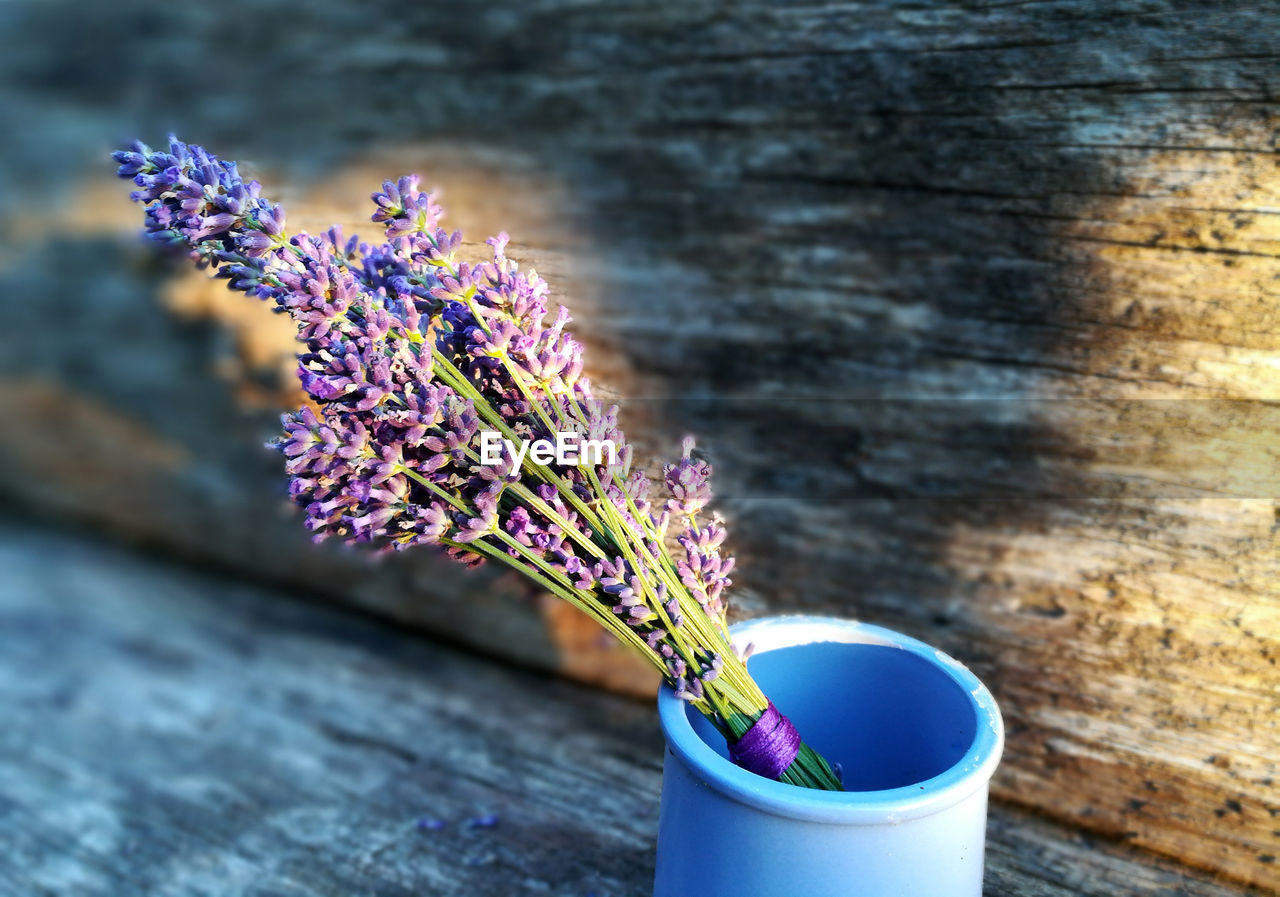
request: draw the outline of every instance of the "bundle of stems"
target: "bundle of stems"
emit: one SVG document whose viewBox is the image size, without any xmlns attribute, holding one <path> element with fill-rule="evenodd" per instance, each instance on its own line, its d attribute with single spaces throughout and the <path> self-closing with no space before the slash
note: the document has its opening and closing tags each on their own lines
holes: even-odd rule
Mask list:
<svg viewBox="0 0 1280 897">
<path fill-rule="evenodd" d="M 665 496 L 655 501 L 648 478 L 632 468 L 632 452 L 617 424 L 617 409 L 597 401 L 582 371 L 582 348 L 565 329 L 570 317 L 564 307 L 549 321 L 546 283 L 505 256 L 506 234 L 488 240 L 492 257 L 475 265 L 458 259 L 461 235 L 441 228 L 442 209 L 413 176 L 386 183 L 372 198 L 385 241 L 371 245 L 331 229 L 320 235 L 288 232 L 283 208 L 262 198 L 259 185 L 202 148 L 173 139 L 160 151 L 139 142 L 115 154 L 120 176 L 133 180 L 150 239 L 182 250 L 236 289 L 270 302 L 299 326 L 298 376 L 308 403 L 282 418 L 284 433 L 272 446 L 283 452 L 292 496 L 317 540 L 331 536 L 388 550 L 434 544 L 465 564 L 491 562 L 511 567 L 592 618 L 655 666 L 678 694 L 706 716 L 732 745 L 751 729 L 770 706 L 728 638 L 725 594 L 734 560 L 720 553 L 726 532 L 720 518 L 708 515 L 710 465 L 694 456 L 692 440 L 686 438 L 681 459 L 664 467 Z M 839 790 L 838 777 L 815 751 L 803 744 L 779 780 L 804 787 Z M 580 446 L 579 456 L 550 458 L 535 448 L 540 440 Z M 484 443 L 505 447 L 495 459 Z"/>
</svg>

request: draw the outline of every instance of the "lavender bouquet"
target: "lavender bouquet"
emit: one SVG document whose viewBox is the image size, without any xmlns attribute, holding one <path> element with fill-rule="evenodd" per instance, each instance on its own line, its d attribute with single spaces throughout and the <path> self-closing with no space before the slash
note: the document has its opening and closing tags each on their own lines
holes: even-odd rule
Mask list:
<svg viewBox="0 0 1280 897">
<path fill-rule="evenodd" d="M 439 226 L 443 210 L 412 176 L 386 183 L 372 198 L 387 240 L 374 246 L 331 229 L 320 235 L 287 232 L 284 209 L 260 196 L 260 185 L 201 148 L 171 138 L 167 150 L 153 150 L 140 142 L 114 154 L 120 176 L 134 181 L 150 239 L 183 250 L 235 289 L 267 300 L 298 323 L 298 375 L 310 404 L 283 417 L 284 434 L 271 445 L 283 453 L 293 500 L 305 510 L 305 524 L 317 540 L 332 536 L 388 551 L 433 544 L 469 566 L 488 561 L 512 567 L 591 617 L 658 668 L 679 696 L 693 704 L 726 737 L 734 761 L 755 773 L 804 787 L 840 790 L 839 779 L 764 696 L 727 638 L 725 590 L 735 561 L 720 552 L 727 532 L 718 518 L 703 515 L 711 498 L 709 464 L 695 458 L 688 438 L 678 461 L 663 468 L 667 495 L 656 501 L 617 424 L 617 410 L 596 400 L 583 373 L 582 348 L 565 330 L 570 318 L 563 306 L 549 324 L 546 283 L 505 257 L 506 234 L 488 240 L 493 259 L 475 265 L 456 259 L 462 237 Z"/>
</svg>

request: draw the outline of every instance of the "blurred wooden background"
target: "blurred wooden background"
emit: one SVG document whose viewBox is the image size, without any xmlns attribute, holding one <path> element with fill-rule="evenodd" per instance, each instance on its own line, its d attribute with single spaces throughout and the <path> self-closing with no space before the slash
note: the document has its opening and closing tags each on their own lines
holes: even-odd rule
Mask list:
<svg viewBox="0 0 1280 897">
<path fill-rule="evenodd" d="M 501 227 L 574 310 L 593 377 L 619 394 L 629 431 L 647 456 L 672 456 L 683 432 L 695 431 L 713 463 L 740 560 L 739 612 L 833 612 L 897 626 L 968 662 L 997 692 L 1011 733 L 997 797 L 1264 888 L 1280 886 L 1280 672 L 1276 402 L 1280 397 L 1279 14 L 1240 3 L 1052 0 L 1019 4 L 597 4 L 495 1 L 468 12 L 451 5 L 225 4 L 207 7 L 132 0 L 98 8 L 63 2 L 6 4 L 0 11 L 0 103 L 13 125 L 0 143 L 0 413 L 0 493 L 16 512 L 102 529 L 184 558 L 371 609 L 514 661 L 642 695 L 653 685 L 571 614 L 494 571 L 472 576 L 421 553 L 381 563 L 309 543 L 283 502 L 278 457 L 260 449 L 292 395 L 289 327 L 259 306 L 153 257 L 103 154 L 136 134 L 158 143 L 168 128 L 250 166 L 305 227 L 364 220 L 367 195 L 381 179 L 413 170 L 440 187 L 451 218 L 476 243 Z"/>
</svg>

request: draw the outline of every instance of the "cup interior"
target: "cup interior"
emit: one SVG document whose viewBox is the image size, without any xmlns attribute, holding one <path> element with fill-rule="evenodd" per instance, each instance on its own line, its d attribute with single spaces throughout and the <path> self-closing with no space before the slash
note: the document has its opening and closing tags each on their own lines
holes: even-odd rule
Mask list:
<svg viewBox="0 0 1280 897">
<path fill-rule="evenodd" d="M 840 764 L 846 791 L 878 791 L 908 787 L 938 776 L 959 763 L 974 744 L 979 722 L 973 699 L 953 676 L 916 653 L 891 645 L 851 642 L 818 642 L 771 649 L 751 657 L 747 668 L 776 707 L 791 720 L 808 744 L 829 760 Z M 729 754 L 722 736 L 691 706 L 686 712 L 696 735 L 708 746 L 727 759 Z"/>
</svg>

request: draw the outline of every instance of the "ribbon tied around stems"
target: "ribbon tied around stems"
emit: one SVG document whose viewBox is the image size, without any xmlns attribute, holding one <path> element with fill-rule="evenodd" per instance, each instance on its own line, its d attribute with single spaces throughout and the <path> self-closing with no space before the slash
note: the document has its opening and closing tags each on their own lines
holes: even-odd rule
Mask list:
<svg viewBox="0 0 1280 897">
<path fill-rule="evenodd" d="M 777 710 L 773 703 L 769 700 L 767 708 L 749 730 L 729 747 L 730 759 L 738 766 L 763 777 L 776 780 L 788 769 L 798 754 L 802 741 L 800 735 L 788 719 Z"/>
</svg>

